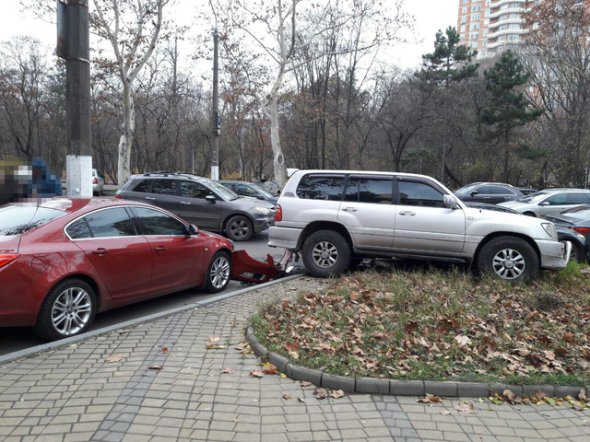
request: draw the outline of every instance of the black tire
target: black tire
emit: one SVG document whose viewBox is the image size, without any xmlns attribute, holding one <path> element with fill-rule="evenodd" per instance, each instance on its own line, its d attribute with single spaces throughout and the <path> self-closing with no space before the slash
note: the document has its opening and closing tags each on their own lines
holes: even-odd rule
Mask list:
<svg viewBox="0 0 590 442">
<path fill-rule="evenodd" d="M 520 238 L 508 236 L 503 236 L 492 239 L 483 246 L 478 256 L 476 264 L 481 274 L 494 276 L 512 282 L 520 282 L 530 280 L 536 276 L 539 271 L 540 264 L 538 255 L 531 245 L 524 240 Z"/>
<path fill-rule="evenodd" d="M 304 242 L 302 249 L 302 259 L 307 270 L 312 276 L 325 278 L 331 276 L 336 276 L 344 272 L 349 268 L 351 261 L 351 250 L 349 244 L 342 235 L 332 230 L 320 230 L 311 234 Z"/>
<path fill-rule="evenodd" d="M 570 259 L 577 262 L 582 263 L 586 261 L 583 250 L 577 245 L 572 242 L 571 244 L 572 246 L 571 248 Z"/>
<path fill-rule="evenodd" d="M 206 292 L 213 293 L 217 293 L 225 290 L 230 280 L 231 272 L 231 260 L 228 253 L 220 251 L 214 255 L 209 264 L 203 287 Z"/>
<path fill-rule="evenodd" d="M 254 231 L 252 222 L 247 216 L 240 215 L 233 216 L 227 221 L 225 230 L 228 237 L 235 241 L 246 241 L 251 239 L 253 235 Z"/>
<path fill-rule="evenodd" d="M 96 295 L 94 289 L 85 281 L 78 279 L 68 279 L 57 284 L 47 295 L 41 308 L 34 330 L 39 337 L 48 341 L 61 339 L 85 332 L 93 322 L 96 312 Z"/>
</svg>

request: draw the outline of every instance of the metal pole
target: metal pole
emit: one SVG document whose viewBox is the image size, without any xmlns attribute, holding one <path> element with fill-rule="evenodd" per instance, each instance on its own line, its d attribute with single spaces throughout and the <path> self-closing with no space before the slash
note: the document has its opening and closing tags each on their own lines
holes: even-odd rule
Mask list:
<svg viewBox="0 0 590 442">
<path fill-rule="evenodd" d="M 220 125 L 218 95 L 218 44 L 219 36 L 217 28 L 215 28 L 213 33 L 214 41 L 213 72 L 213 98 L 212 96 L 213 106 L 212 123 L 213 131 L 211 168 L 211 179 L 215 180 L 219 180 L 219 147 Z"/>
</svg>

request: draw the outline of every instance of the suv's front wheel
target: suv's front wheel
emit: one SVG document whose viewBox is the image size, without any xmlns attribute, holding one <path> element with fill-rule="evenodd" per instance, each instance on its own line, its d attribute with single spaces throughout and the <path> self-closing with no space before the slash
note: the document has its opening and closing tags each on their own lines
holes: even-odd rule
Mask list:
<svg viewBox="0 0 590 442">
<path fill-rule="evenodd" d="M 527 281 L 533 278 L 539 272 L 539 259 L 536 252 L 531 245 L 521 238 L 507 236 L 503 236 L 492 239 L 483 246 L 478 256 L 476 264 L 481 273 L 502 278 L 503 279 L 514 282 Z"/>
<path fill-rule="evenodd" d="M 302 249 L 302 259 L 307 270 L 312 276 L 319 277 L 326 277 L 338 275 L 347 270 L 351 261 L 351 250 L 349 244 L 342 235 L 332 230 L 320 230 L 313 233 L 304 241 Z"/>
</svg>

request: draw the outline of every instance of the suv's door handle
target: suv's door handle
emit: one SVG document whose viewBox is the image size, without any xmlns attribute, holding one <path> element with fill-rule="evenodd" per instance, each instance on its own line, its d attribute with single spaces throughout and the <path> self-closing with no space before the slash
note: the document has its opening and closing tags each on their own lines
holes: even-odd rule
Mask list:
<svg viewBox="0 0 590 442">
<path fill-rule="evenodd" d="M 107 250 L 104 248 L 98 248 L 94 250 L 93 249 L 92 254 L 94 254 L 99 256 L 103 256 L 107 255 Z"/>
<path fill-rule="evenodd" d="M 411 211 L 402 211 L 398 213 L 402 216 L 415 216 L 416 213 Z"/>
<path fill-rule="evenodd" d="M 358 209 L 355 207 L 346 207 L 342 209 L 343 211 L 350 212 L 356 212 Z"/>
<path fill-rule="evenodd" d="M 167 248 L 163 246 L 159 246 L 155 248 L 155 251 L 158 252 L 163 252 L 167 250 Z"/>
<path fill-rule="evenodd" d="M 191 205 L 191 203 L 187 201 L 180 201 L 180 204 L 185 205 Z"/>
<path fill-rule="evenodd" d="M 146 200 L 156 200 L 156 198 L 152 197 L 145 197 Z"/>
</svg>

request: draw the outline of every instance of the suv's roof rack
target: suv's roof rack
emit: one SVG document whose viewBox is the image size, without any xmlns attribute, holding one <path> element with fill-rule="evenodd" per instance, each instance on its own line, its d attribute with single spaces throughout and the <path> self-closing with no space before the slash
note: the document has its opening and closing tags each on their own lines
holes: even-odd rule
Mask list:
<svg viewBox="0 0 590 442">
<path fill-rule="evenodd" d="M 178 172 L 160 171 L 157 171 L 153 172 L 149 172 L 142 175 L 143 176 L 180 176 L 197 177 L 196 175 L 188 172 Z"/>
</svg>

